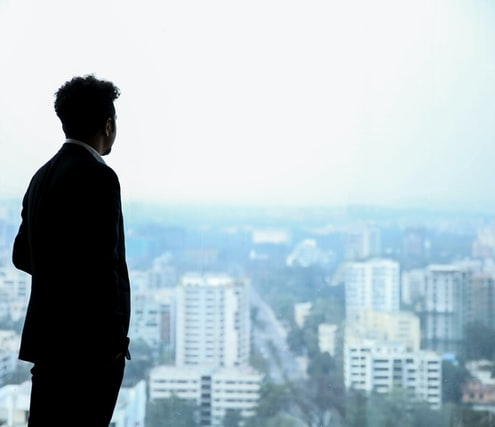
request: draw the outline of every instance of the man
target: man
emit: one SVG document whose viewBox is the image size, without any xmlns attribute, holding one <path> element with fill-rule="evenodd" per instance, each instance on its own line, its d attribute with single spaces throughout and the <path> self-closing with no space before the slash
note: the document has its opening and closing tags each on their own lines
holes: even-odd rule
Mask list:
<svg viewBox="0 0 495 427">
<path fill-rule="evenodd" d="M 55 94 L 55 110 L 67 139 L 58 152 L 35 173 L 24 196 L 19 230 L 14 242 L 12 259 L 15 266 L 31 275 L 31 292 L 21 339 L 19 358 L 33 363 L 29 427 L 65 426 L 108 427 L 112 417 L 124 373 L 125 359 L 130 358 L 128 332 L 130 316 L 130 289 L 125 253 L 119 179 L 101 157 L 110 153 L 116 136 L 116 119 L 114 103 L 121 93 L 112 83 L 89 76 L 71 78 Z"/>
</svg>

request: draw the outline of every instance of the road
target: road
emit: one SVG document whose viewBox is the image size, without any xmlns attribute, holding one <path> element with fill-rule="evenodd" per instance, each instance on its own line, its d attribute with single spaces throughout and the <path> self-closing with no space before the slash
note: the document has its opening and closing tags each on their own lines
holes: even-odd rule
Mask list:
<svg viewBox="0 0 495 427">
<path fill-rule="evenodd" d="M 272 381 L 279 384 L 304 378 L 305 374 L 300 368 L 295 356 L 289 349 L 286 342 L 287 333 L 274 314 L 270 306 L 266 304 L 253 287 L 251 287 L 250 295 L 251 297 L 251 306 L 258 308 L 257 319 L 257 324 L 262 326 L 253 325 L 253 333 L 254 345 L 256 349 L 267 361 L 269 368 L 269 375 Z"/>
</svg>

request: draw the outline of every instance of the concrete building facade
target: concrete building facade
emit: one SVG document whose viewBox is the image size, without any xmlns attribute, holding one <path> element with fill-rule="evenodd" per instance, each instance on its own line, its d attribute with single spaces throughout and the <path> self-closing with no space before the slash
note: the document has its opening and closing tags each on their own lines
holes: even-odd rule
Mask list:
<svg viewBox="0 0 495 427">
<path fill-rule="evenodd" d="M 346 265 L 345 282 L 346 308 L 346 319 L 350 320 L 361 311 L 366 309 L 370 309 L 378 311 L 393 312 L 399 311 L 400 307 L 400 272 L 399 263 L 393 260 L 387 259 L 377 258 L 364 261 L 356 262 L 351 262 Z"/>
<path fill-rule="evenodd" d="M 150 400 L 167 399 L 174 396 L 194 403 L 198 409 L 197 416 L 201 426 L 222 427 L 224 418 L 229 410 L 238 411 L 243 418 L 254 416 L 260 397 L 260 390 L 263 376 L 249 367 L 237 368 L 222 368 L 188 367 L 159 366 L 151 369 L 149 382 Z"/>
<path fill-rule="evenodd" d="M 368 392 L 389 393 L 395 390 L 403 390 L 409 398 L 424 402 L 434 408 L 440 408 L 442 401 L 442 362 L 440 356 L 433 352 L 427 351 L 410 352 L 401 344 L 382 342 L 377 342 L 370 340 L 364 340 L 345 344 L 344 349 L 344 380 L 346 388 Z"/>
<path fill-rule="evenodd" d="M 203 275 L 189 274 L 182 278 L 177 289 L 177 333 L 176 362 L 177 366 L 194 365 L 220 367 L 244 366 L 248 364 L 250 352 L 250 320 L 249 297 L 249 284 L 247 280 L 236 280 L 227 275 Z"/>
</svg>

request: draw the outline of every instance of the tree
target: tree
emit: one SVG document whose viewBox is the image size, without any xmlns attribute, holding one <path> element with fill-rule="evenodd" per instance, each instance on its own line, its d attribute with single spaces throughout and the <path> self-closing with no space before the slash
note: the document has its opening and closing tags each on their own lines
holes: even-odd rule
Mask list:
<svg viewBox="0 0 495 427">
<path fill-rule="evenodd" d="M 460 403 L 462 396 L 462 386 L 470 376 L 470 374 L 464 366 L 452 363 L 452 361 L 444 360 L 442 364 L 442 399 L 444 403 L 451 402 L 456 404 Z"/>
<path fill-rule="evenodd" d="M 223 422 L 223 427 L 239 427 L 241 422 L 242 418 L 240 410 L 234 409 L 228 409 L 226 412 Z"/>
<path fill-rule="evenodd" d="M 270 420 L 277 419 L 290 405 L 289 401 L 291 397 L 286 386 L 284 385 L 279 385 L 269 382 L 265 382 L 261 388 L 261 394 L 258 406 L 256 410 L 256 415 L 247 419 L 243 427 L 251 427 L 268 426 L 270 421 Z"/>
<path fill-rule="evenodd" d="M 287 344 L 291 350 L 296 354 L 301 355 L 305 347 L 305 338 L 303 330 L 294 325 L 289 331 L 286 338 Z"/>
<path fill-rule="evenodd" d="M 367 411 L 366 413 L 367 405 L 367 397 L 365 392 L 357 390 L 350 390 L 346 396 L 345 418 L 346 424 L 345 422 L 346 427 L 366 427 Z"/>
<path fill-rule="evenodd" d="M 310 360 L 307 371 L 308 375 L 313 378 L 317 378 L 323 375 L 328 375 L 332 371 L 336 372 L 337 368 L 334 360 L 328 352 L 318 353 L 318 354 Z"/>
<path fill-rule="evenodd" d="M 243 427 L 301 427 L 301 422 L 297 419 L 291 416 L 284 414 L 278 414 L 266 419 L 262 421 L 255 417 L 247 419 Z"/>
<path fill-rule="evenodd" d="M 257 408 L 257 415 L 265 418 L 269 418 L 286 409 L 287 405 L 288 391 L 287 387 L 283 385 L 279 385 L 269 382 L 262 384 L 259 404 Z"/>
<path fill-rule="evenodd" d="M 318 338 L 318 331 L 311 328 L 304 328 L 304 339 L 308 356 L 311 358 L 317 357 L 320 353 Z"/>
<path fill-rule="evenodd" d="M 464 338 L 462 351 L 466 360 L 478 360 L 482 359 L 493 360 L 495 353 L 495 331 L 480 322 L 473 322 L 466 324 L 464 331 Z"/>
<path fill-rule="evenodd" d="M 321 427 L 333 427 L 341 424 L 345 416 L 344 386 L 338 373 L 333 371 L 311 377 L 307 380 L 292 384 L 291 395 L 295 412 L 305 422 L 308 427 L 316 426 Z"/>
<path fill-rule="evenodd" d="M 198 427 L 199 425 L 196 418 L 197 410 L 197 406 L 183 399 L 174 396 L 168 399 L 154 399 L 147 404 L 146 415 L 146 427 L 162 427 L 166 426 L 183 427 Z"/>
</svg>

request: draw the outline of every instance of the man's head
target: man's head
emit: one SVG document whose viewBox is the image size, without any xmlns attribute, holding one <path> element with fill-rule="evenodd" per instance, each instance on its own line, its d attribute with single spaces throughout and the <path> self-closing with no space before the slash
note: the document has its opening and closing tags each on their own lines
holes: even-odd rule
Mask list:
<svg viewBox="0 0 495 427">
<path fill-rule="evenodd" d="M 88 143 L 99 135 L 106 137 L 105 146 L 103 154 L 108 154 L 115 138 L 116 127 L 114 102 L 120 95 L 120 90 L 111 82 L 97 79 L 93 74 L 81 77 L 75 77 L 65 83 L 57 91 L 54 105 L 57 116 L 60 118 L 64 132 L 67 138 L 76 139 Z"/>
</svg>

